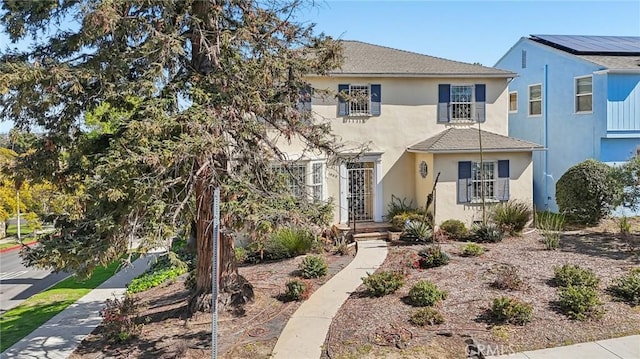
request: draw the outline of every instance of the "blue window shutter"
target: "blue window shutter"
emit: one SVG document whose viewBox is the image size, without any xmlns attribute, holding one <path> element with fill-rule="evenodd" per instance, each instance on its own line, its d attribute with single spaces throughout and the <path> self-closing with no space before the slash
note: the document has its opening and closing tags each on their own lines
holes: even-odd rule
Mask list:
<svg viewBox="0 0 640 359">
<path fill-rule="evenodd" d="M 379 84 L 371 84 L 371 94 L 370 98 L 371 108 L 371 115 L 375 116 L 379 116 L 381 113 L 381 85 Z"/>
<path fill-rule="evenodd" d="M 475 84 L 475 106 L 476 114 L 473 115 L 477 116 L 476 122 L 486 122 L 486 84 Z"/>
<path fill-rule="evenodd" d="M 450 84 L 439 84 L 438 87 L 438 115 L 437 113 L 438 122 L 449 122 L 450 93 Z"/>
<path fill-rule="evenodd" d="M 313 90 L 311 86 L 307 85 L 300 90 L 299 95 L 299 100 L 297 106 L 298 110 L 301 111 L 311 111 L 312 107 L 312 98 Z"/>
<path fill-rule="evenodd" d="M 498 176 L 496 192 L 496 196 L 498 200 L 503 201 L 508 201 L 510 193 L 509 188 L 510 179 L 509 160 L 498 160 Z"/>
<path fill-rule="evenodd" d="M 506 178 L 510 177 L 509 160 L 499 160 L 498 163 L 498 177 L 501 178 Z"/>
<path fill-rule="evenodd" d="M 348 116 L 348 103 L 345 99 L 345 95 L 348 95 L 349 89 L 349 85 L 347 84 L 339 84 L 338 87 L 338 116 Z"/>
<path fill-rule="evenodd" d="M 467 203 L 471 200 L 469 190 L 471 183 L 471 179 L 472 175 L 471 170 L 471 161 L 462 161 L 458 163 L 458 203 Z"/>
</svg>

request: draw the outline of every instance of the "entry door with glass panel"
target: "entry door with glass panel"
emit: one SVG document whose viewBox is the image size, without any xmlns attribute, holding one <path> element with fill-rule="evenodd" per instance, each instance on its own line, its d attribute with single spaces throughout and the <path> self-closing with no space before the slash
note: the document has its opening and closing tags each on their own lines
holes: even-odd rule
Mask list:
<svg viewBox="0 0 640 359">
<path fill-rule="evenodd" d="M 348 217 L 350 221 L 373 221 L 374 185 L 374 162 L 357 162 L 347 164 L 348 180 L 348 191 L 347 195 L 348 209 Z"/>
</svg>

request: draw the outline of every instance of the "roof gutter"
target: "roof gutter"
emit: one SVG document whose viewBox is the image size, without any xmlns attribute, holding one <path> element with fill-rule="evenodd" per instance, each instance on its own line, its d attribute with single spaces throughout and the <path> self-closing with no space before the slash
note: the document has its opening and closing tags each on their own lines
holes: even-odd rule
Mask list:
<svg viewBox="0 0 640 359">
<path fill-rule="evenodd" d="M 640 74 L 640 68 L 636 69 L 630 69 L 616 68 L 612 68 L 610 69 L 600 70 L 598 71 L 594 71 L 594 74 L 598 75 L 609 74 Z"/>
<path fill-rule="evenodd" d="M 444 73 L 347 73 L 344 72 L 340 73 L 328 73 L 327 75 L 311 74 L 305 75 L 309 77 L 374 77 L 397 78 L 512 78 L 517 77 L 517 73 L 497 74 L 485 74 L 471 73 L 467 74 L 461 73 L 450 73 L 452 74 Z"/>
<path fill-rule="evenodd" d="M 414 153 L 425 153 L 440 154 L 471 153 L 476 153 L 479 151 L 479 147 L 475 149 L 463 149 L 441 150 L 425 150 L 411 149 L 407 149 L 407 152 Z M 483 152 L 491 153 L 512 152 L 523 152 L 542 151 L 546 151 L 547 149 L 543 147 L 532 147 L 530 148 L 514 148 L 492 149 L 487 149 L 483 148 Z"/>
</svg>

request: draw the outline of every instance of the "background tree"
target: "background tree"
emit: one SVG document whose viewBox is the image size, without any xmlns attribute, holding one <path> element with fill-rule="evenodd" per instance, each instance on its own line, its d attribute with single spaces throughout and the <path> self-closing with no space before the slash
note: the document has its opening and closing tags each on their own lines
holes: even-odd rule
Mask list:
<svg viewBox="0 0 640 359">
<path fill-rule="evenodd" d="M 247 213 L 254 214 L 267 204 L 285 211 L 290 197 L 270 166 L 285 160 L 278 144 L 298 140 L 304 150 L 336 154 L 336 142 L 327 123 L 310 121 L 311 114 L 295 107 L 307 74 L 324 74 L 340 64 L 340 44 L 313 31 L 313 27 L 294 21 L 301 1 L 141 0 L 102 1 L 84 0 L 53 0 L 33 2 L 4 0 L 0 22 L 13 42 L 30 37 L 34 45 L 27 51 L 12 50 L 2 53 L 0 68 L 0 112 L 5 119 L 12 119 L 21 130 L 37 126 L 44 134 L 35 143 L 36 150 L 21 161 L 33 178 L 45 178 L 67 192 L 83 187 L 82 214 L 78 219 L 59 223 L 61 230 L 28 253 L 28 262 L 88 274 L 96 265 L 109 263 L 126 251 L 130 237 L 142 238 L 149 247 L 175 234 L 177 226 L 192 219 L 196 222 L 197 250 L 196 290 L 191 302 L 191 311 L 207 309 L 210 302 L 212 261 L 212 195 L 215 187 L 221 187 L 223 202 L 220 287 L 225 291 L 233 291 L 244 285 L 235 268 L 233 249 L 233 231 L 246 227 Z M 90 131 L 104 119 L 99 113 L 127 113 L 96 133 Z M 48 25 L 66 23 L 72 19 L 79 25 L 56 31 Z M 311 204 L 303 201 L 292 210 L 310 208 Z M 298 220 L 309 221 L 303 214 Z"/>
</svg>

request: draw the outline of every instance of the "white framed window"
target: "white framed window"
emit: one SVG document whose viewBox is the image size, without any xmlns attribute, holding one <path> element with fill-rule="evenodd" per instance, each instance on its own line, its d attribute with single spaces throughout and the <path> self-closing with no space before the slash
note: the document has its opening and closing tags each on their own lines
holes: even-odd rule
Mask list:
<svg viewBox="0 0 640 359">
<path fill-rule="evenodd" d="M 529 85 L 529 108 L 528 112 L 529 116 L 538 116 L 542 114 L 542 85 L 540 84 Z"/>
<path fill-rule="evenodd" d="M 366 116 L 370 115 L 370 89 L 369 85 L 349 85 L 349 94 L 350 98 L 349 105 L 349 116 Z"/>
<path fill-rule="evenodd" d="M 482 162 L 483 168 L 481 169 L 481 162 L 472 162 L 471 197 L 471 202 L 482 201 L 483 189 L 485 199 L 494 200 L 496 199 L 496 194 L 495 192 L 497 176 L 497 163 L 492 161 L 487 162 Z"/>
<path fill-rule="evenodd" d="M 321 201 L 325 200 L 325 163 L 322 161 L 303 161 L 292 163 L 286 166 L 274 165 L 275 172 L 284 175 L 286 183 L 291 193 L 298 199 L 303 200 Z"/>
<path fill-rule="evenodd" d="M 517 91 L 514 91 L 509 93 L 509 112 L 514 113 L 516 113 L 518 110 L 518 95 Z"/>
<path fill-rule="evenodd" d="M 475 107 L 474 85 L 451 85 L 450 101 L 450 119 L 453 121 L 472 121 L 474 118 L 474 105 Z"/>
<path fill-rule="evenodd" d="M 592 76 L 576 77 L 575 80 L 575 112 L 578 113 L 585 112 L 583 113 L 592 112 L 593 79 Z"/>
</svg>

